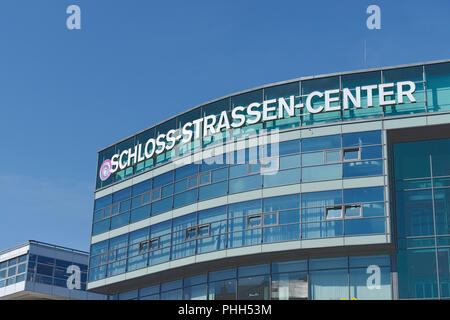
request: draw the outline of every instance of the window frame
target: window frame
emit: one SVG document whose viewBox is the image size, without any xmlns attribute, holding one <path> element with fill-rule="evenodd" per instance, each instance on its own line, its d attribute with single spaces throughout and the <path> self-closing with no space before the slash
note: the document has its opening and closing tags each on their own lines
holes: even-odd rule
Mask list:
<svg viewBox="0 0 450 320">
<path fill-rule="evenodd" d="M 257 213 L 259 214 L 255 214 L 247 215 L 246 218 L 246 230 L 261 228 L 263 225 L 263 217 L 262 213 Z M 254 226 L 250 226 L 250 220 L 254 218 L 259 218 L 260 220 L 260 221 L 259 225 Z"/>
<path fill-rule="evenodd" d="M 324 210 L 325 212 L 325 220 L 338 220 L 343 219 L 344 216 L 343 207 L 342 205 L 339 205 L 335 206 L 325 206 Z M 336 209 L 340 209 L 341 215 L 340 213 L 340 217 L 329 217 L 329 210 L 338 210 Z"/>
</svg>

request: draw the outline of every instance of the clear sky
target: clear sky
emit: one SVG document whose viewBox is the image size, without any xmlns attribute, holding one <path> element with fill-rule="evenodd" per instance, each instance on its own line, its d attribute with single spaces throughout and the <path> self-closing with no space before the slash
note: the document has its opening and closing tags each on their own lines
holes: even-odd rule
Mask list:
<svg viewBox="0 0 450 320">
<path fill-rule="evenodd" d="M 0 0 L 0 250 L 33 239 L 86 250 L 89 245 L 97 155 L 98 150 L 136 132 L 204 102 L 235 92 L 274 82 L 310 75 L 363 69 L 363 42 L 367 40 L 367 67 L 378 67 L 450 58 L 450 0 L 421 1 L 409 0 L 382 1 L 350 0 L 271 0 L 194 0 L 188 1 L 102 0 Z M 66 7 L 76 3 L 81 9 L 81 30 L 68 30 L 66 26 Z M 366 26 L 366 9 L 372 3 L 381 7 L 381 30 L 368 30 Z"/>
</svg>

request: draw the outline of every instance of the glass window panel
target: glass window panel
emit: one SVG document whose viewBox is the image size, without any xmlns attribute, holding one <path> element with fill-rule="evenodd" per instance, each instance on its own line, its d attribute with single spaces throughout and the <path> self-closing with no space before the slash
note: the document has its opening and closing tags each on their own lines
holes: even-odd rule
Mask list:
<svg viewBox="0 0 450 320">
<path fill-rule="evenodd" d="M 198 285 L 189 287 L 185 287 L 183 291 L 183 299 L 186 300 L 206 300 L 207 298 L 207 285 L 205 284 L 200 284 L 202 285 Z"/>
<path fill-rule="evenodd" d="M 340 162 L 341 160 L 341 152 L 339 151 L 327 151 L 326 154 L 326 162 L 329 163 L 336 162 Z"/>
<path fill-rule="evenodd" d="M 334 207 L 332 208 L 327 208 L 326 211 L 327 216 L 326 217 L 327 219 L 331 219 L 342 218 L 342 207 L 338 207 L 334 208 Z"/>
<path fill-rule="evenodd" d="M 363 204 L 362 207 L 362 213 L 363 217 L 372 217 L 383 216 L 385 215 L 384 208 L 384 203 L 372 203 L 368 204 Z"/>
<path fill-rule="evenodd" d="M 339 135 L 332 135 L 328 136 L 308 138 L 302 139 L 302 152 L 306 152 L 320 150 L 333 149 L 337 149 L 341 148 L 341 136 Z"/>
<path fill-rule="evenodd" d="M 334 190 L 332 191 L 327 191 L 307 193 L 302 194 L 302 208 L 309 207 L 316 207 L 333 206 L 337 205 L 342 204 L 342 190 Z"/>
<path fill-rule="evenodd" d="M 272 291 L 271 295 L 273 300 L 304 300 L 308 299 L 308 286 L 307 277 L 306 273 L 302 272 L 293 272 L 295 273 L 290 273 L 272 274 Z"/>
<path fill-rule="evenodd" d="M 450 256 L 449 254 L 450 248 L 441 248 L 437 250 L 438 263 L 440 290 L 440 298 L 446 298 L 450 297 Z"/>
<path fill-rule="evenodd" d="M 211 176 L 212 174 L 211 178 L 213 183 L 216 182 L 226 180 L 228 177 L 228 168 L 223 168 L 221 169 L 220 169 L 212 171 Z"/>
<path fill-rule="evenodd" d="M 366 188 L 345 189 L 343 190 L 344 196 L 344 203 L 347 204 L 355 203 L 368 202 L 384 201 L 384 187 L 370 187 Z"/>
<path fill-rule="evenodd" d="M 161 291 L 168 291 L 181 288 L 182 286 L 182 280 L 180 279 L 178 280 L 177 280 L 169 282 L 165 282 L 161 284 Z"/>
<path fill-rule="evenodd" d="M 174 186 L 175 191 L 173 192 L 178 193 L 179 193 L 186 190 L 188 187 L 188 181 L 187 179 L 183 179 L 183 180 L 176 182 Z"/>
<path fill-rule="evenodd" d="M 209 172 L 205 173 L 200 175 L 200 185 L 208 184 L 211 183 L 211 173 Z"/>
<path fill-rule="evenodd" d="M 226 195 L 228 190 L 228 181 L 223 181 L 218 183 L 202 186 L 199 189 L 199 201 L 204 200 Z"/>
<path fill-rule="evenodd" d="M 117 215 L 111 218 L 111 229 L 119 228 L 120 227 L 129 224 L 130 214 L 130 212 L 128 212 L 123 214 Z"/>
<path fill-rule="evenodd" d="M 423 249 L 419 250 L 399 250 L 398 255 L 398 283 L 399 299 L 416 298 L 420 299 L 429 298 L 438 298 L 438 293 L 437 278 L 436 253 L 434 249 Z"/>
<path fill-rule="evenodd" d="M 381 159 L 382 157 L 382 147 L 380 146 L 374 146 L 370 147 L 365 147 L 361 148 L 361 158 L 362 160 L 371 159 Z"/>
<path fill-rule="evenodd" d="M 268 174 L 264 175 L 264 187 L 271 187 L 291 184 L 300 183 L 300 168 L 293 168 L 295 169 L 291 169 L 279 171 L 274 174 Z"/>
<path fill-rule="evenodd" d="M 360 176 L 364 176 L 383 175 L 383 160 L 370 160 L 368 161 L 363 161 L 351 162 L 343 163 L 343 174 L 344 178 L 356 177 Z"/>
<path fill-rule="evenodd" d="M 96 235 L 107 231 L 109 230 L 109 225 L 110 219 L 105 219 L 105 220 L 94 223 L 92 227 L 92 235 Z"/>
<path fill-rule="evenodd" d="M 347 149 L 343 150 L 343 160 L 358 160 L 359 158 L 359 148 L 355 148 L 357 149 Z"/>
<path fill-rule="evenodd" d="M 384 266 L 390 266 L 390 256 L 388 255 L 374 255 L 370 256 L 350 256 L 349 259 L 350 268 L 360 267 L 362 268 L 366 268 L 371 265 Z"/>
<path fill-rule="evenodd" d="M 130 198 L 131 194 L 131 188 L 129 187 L 124 189 L 113 193 L 112 200 L 112 202 L 113 204 Z"/>
<path fill-rule="evenodd" d="M 106 196 L 95 200 L 94 206 L 94 210 L 98 210 L 110 205 L 112 202 L 112 196 L 111 194 Z"/>
<path fill-rule="evenodd" d="M 354 206 L 345 206 L 345 217 L 360 217 L 362 212 L 362 209 L 360 205 Z"/>
<path fill-rule="evenodd" d="M 283 224 L 296 223 L 300 222 L 300 214 L 299 210 L 288 210 L 280 212 L 279 213 L 279 224 Z"/>
<path fill-rule="evenodd" d="M 434 64 L 425 66 L 427 88 L 427 95 L 428 111 L 431 112 L 445 111 L 450 109 L 450 63 L 442 63 L 438 64 Z"/>
<path fill-rule="evenodd" d="M 131 201 L 129 200 L 125 201 L 124 201 L 120 203 L 119 212 L 122 213 L 130 209 L 130 205 Z"/>
<path fill-rule="evenodd" d="M 220 206 L 222 207 L 217 207 L 210 209 L 203 210 L 198 212 L 198 222 L 199 224 L 203 224 L 222 220 L 227 219 L 227 217 L 226 206 Z"/>
<path fill-rule="evenodd" d="M 422 178 L 431 176 L 428 142 L 424 141 L 425 142 L 418 142 L 398 143 L 394 144 L 394 165 L 395 179 Z"/>
<path fill-rule="evenodd" d="M 319 165 L 324 164 L 324 153 L 322 152 L 315 152 L 311 153 L 306 153 L 302 154 L 302 166 Z"/>
<path fill-rule="evenodd" d="M 332 220 L 330 221 L 321 222 L 313 223 L 308 223 L 302 224 L 302 239 L 322 238 L 333 237 L 339 237 L 343 235 L 343 220 Z"/>
<path fill-rule="evenodd" d="M 300 206 L 300 198 L 299 194 L 293 194 L 295 195 L 280 196 L 276 197 L 264 198 L 263 201 L 263 207 L 264 212 L 268 212 L 281 210 L 295 208 L 299 208 Z"/>
<path fill-rule="evenodd" d="M 301 162 L 301 158 L 300 155 L 291 155 L 289 156 L 284 156 L 279 158 L 279 165 L 280 169 L 285 169 L 289 168 L 300 167 Z"/>
<path fill-rule="evenodd" d="M 230 194 L 235 193 L 258 189 L 262 188 L 262 179 L 261 175 L 253 175 L 245 177 L 236 179 L 234 179 L 229 181 L 229 192 Z"/>
<path fill-rule="evenodd" d="M 181 180 L 181 179 L 198 174 L 198 168 L 199 170 L 198 164 L 190 164 L 176 169 L 175 172 L 175 181 Z"/>
<path fill-rule="evenodd" d="M 228 248 L 229 248 L 252 245 L 260 244 L 262 239 L 262 233 L 261 228 L 255 228 L 244 231 L 234 232 L 228 235 Z"/>
<path fill-rule="evenodd" d="M 443 235 L 450 234 L 450 189 L 446 188 L 447 189 L 435 189 L 434 192 L 435 221 L 436 225 L 436 234 Z"/>
<path fill-rule="evenodd" d="M 170 210 L 172 209 L 172 197 L 169 197 L 162 200 L 156 201 L 152 203 L 152 210 L 151 214 L 152 216 L 157 215 Z"/>
<path fill-rule="evenodd" d="M 300 240 L 300 224 L 290 224 L 288 225 L 284 225 L 268 227 L 263 228 L 263 243 L 278 242 L 285 241 Z"/>
<path fill-rule="evenodd" d="M 256 265 L 241 267 L 238 268 L 238 277 L 242 277 L 249 276 L 258 275 L 269 274 L 270 272 L 270 265 L 268 264 L 259 264 L 261 265 Z"/>
<path fill-rule="evenodd" d="M 268 300 L 270 297 L 270 278 L 267 274 L 267 276 L 257 276 L 241 278 L 238 279 L 238 300 Z"/>
<path fill-rule="evenodd" d="M 269 214 L 264 214 L 263 219 L 264 220 L 263 222 L 264 226 L 268 225 L 272 225 L 277 224 L 277 214 L 275 213 L 271 213 Z"/>
<path fill-rule="evenodd" d="M 434 233 L 432 193 L 431 190 L 414 190 L 416 191 L 396 192 L 396 203 L 397 225 L 397 232 L 400 237 L 411 236 L 418 236 L 433 235 Z"/>
<path fill-rule="evenodd" d="M 280 262 L 276 262 L 272 263 L 272 273 L 289 272 L 307 271 L 307 260 L 290 260 L 292 261 Z"/>
<path fill-rule="evenodd" d="M 347 270 L 336 270 L 314 271 L 309 272 L 309 288 L 310 298 L 314 300 L 336 300 L 349 299 L 348 274 Z"/>
<path fill-rule="evenodd" d="M 388 300 L 392 299 L 391 295 L 390 272 L 390 268 L 385 267 L 381 268 L 377 265 L 373 265 L 366 268 L 351 269 L 349 274 L 350 278 L 350 299 L 356 298 L 358 300 Z"/>
<path fill-rule="evenodd" d="M 342 143 L 344 148 L 349 147 L 356 147 L 368 145 L 377 145 L 382 143 L 381 136 L 381 131 L 366 131 L 368 132 L 363 132 L 351 133 L 343 134 L 343 138 L 342 136 L 343 141 Z"/>
<path fill-rule="evenodd" d="M 198 193 L 198 189 L 193 189 L 188 191 L 178 194 L 174 196 L 174 208 L 178 208 L 195 202 L 197 201 Z"/>
<path fill-rule="evenodd" d="M 258 200 L 254 200 L 231 204 L 228 207 L 228 212 L 229 218 L 239 217 L 244 216 L 251 214 L 261 213 L 262 211 L 262 203 L 260 199 L 256 199 Z"/>
<path fill-rule="evenodd" d="M 385 218 L 370 218 L 368 219 L 352 219 L 344 221 L 344 234 L 347 235 L 370 234 L 380 234 L 385 233 Z"/>
<path fill-rule="evenodd" d="M 346 257 L 339 257 L 335 258 L 328 258 L 310 259 L 309 262 L 309 269 L 312 270 L 335 269 L 338 268 L 347 268 L 348 264 L 347 259 Z"/>
<path fill-rule="evenodd" d="M 151 190 L 152 184 L 152 179 L 148 179 L 148 180 L 142 182 L 134 185 L 132 187 L 132 196 L 135 196 L 146 192 Z"/>
<path fill-rule="evenodd" d="M 157 188 L 168 184 L 173 182 L 173 175 L 174 171 L 169 171 L 169 172 L 162 174 L 153 178 L 153 188 Z"/>
<path fill-rule="evenodd" d="M 249 216 L 247 222 L 247 228 L 253 228 L 261 226 L 261 216 L 259 215 L 257 216 Z"/>
<path fill-rule="evenodd" d="M 140 297 L 141 297 L 154 294 L 158 294 L 160 289 L 159 283 L 158 285 L 156 285 L 139 289 L 139 293 Z"/>
<path fill-rule="evenodd" d="M 196 187 L 198 184 L 198 176 L 196 176 L 188 178 L 188 187 L 191 188 Z"/>
<path fill-rule="evenodd" d="M 248 164 L 246 163 L 242 164 L 236 165 L 233 166 L 230 166 L 230 178 L 245 176 L 248 174 Z"/>
<path fill-rule="evenodd" d="M 450 150 L 450 139 L 443 139 L 439 140 L 429 141 L 430 151 L 431 151 L 432 163 L 433 176 L 446 176 L 450 175 L 450 152 L 447 150 Z"/>
<path fill-rule="evenodd" d="M 302 168 L 302 182 L 308 182 L 328 180 L 341 179 L 342 177 L 342 164 L 334 164 L 330 165 L 318 166 L 310 167 L 306 167 Z"/>
<path fill-rule="evenodd" d="M 302 222 L 318 221 L 325 220 L 325 212 L 324 207 L 319 207 L 321 208 L 312 208 L 302 209 Z"/>
<path fill-rule="evenodd" d="M 208 292 L 208 296 L 209 300 L 235 300 L 236 298 L 236 279 L 230 279 L 230 280 L 210 282 L 209 285 Z"/>
<path fill-rule="evenodd" d="M 131 217 L 130 222 L 133 223 L 137 221 L 139 221 L 149 217 L 150 215 L 150 205 L 146 205 L 136 209 L 132 210 L 131 213 Z"/>
<path fill-rule="evenodd" d="M 211 272 L 209 274 L 209 281 L 215 281 L 229 279 L 236 278 L 236 272 L 237 270 L 233 268 L 234 269 L 228 269 Z"/>
</svg>

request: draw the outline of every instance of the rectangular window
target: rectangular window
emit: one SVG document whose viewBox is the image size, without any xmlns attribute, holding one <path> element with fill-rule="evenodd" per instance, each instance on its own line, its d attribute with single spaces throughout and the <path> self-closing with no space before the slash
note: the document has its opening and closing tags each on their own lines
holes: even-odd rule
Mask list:
<svg viewBox="0 0 450 320">
<path fill-rule="evenodd" d="M 263 222 L 264 226 L 275 225 L 279 224 L 278 223 L 277 218 L 278 218 L 278 214 L 276 213 L 265 213 L 263 217 Z"/>
<path fill-rule="evenodd" d="M 140 241 L 139 248 L 139 254 L 145 253 L 145 252 L 149 251 L 149 241 L 142 241 L 141 243 Z"/>
<path fill-rule="evenodd" d="M 211 183 L 211 172 L 206 172 L 208 173 L 204 173 L 200 175 L 200 185 L 206 185 Z"/>
<path fill-rule="evenodd" d="M 335 150 L 333 151 L 326 151 L 326 163 L 340 162 L 341 160 L 341 154 L 340 150 Z"/>
<path fill-rule="evenodd" d="M 210 226 L 209 224 L 207 225 L 203 225 L 198 227 L 198 237 L 204 237 L 209 236 L 210 232 Z"/>
<path fill-rule="evenodd" d="M 340 206 L 336 207 L 332 207 L 326 208 L 326 219 L 338 219 L 342 218 L 342 207 Z"/>
<path fill-rule="evenodd" d="M 188 188 L 192 188 L 197 187 L 198 183 L 198 176 L 194 176 L 189 178 L 188 179 Z"/>
<path fill-rule="evenodd" d="M 361 217 L 362 215 L 361 205 L 352 205 L 348 206 L 345 206 L 345 217 Z"/>
<path fill-rule="evenodd" d="M 351 148 L 347 149 L 344 149 L 343 152 L 343 161 L 349 161 L 356 160 L 360 160 L 360 148 Z"/>
<path fill-rule="evenodd" d="M 247 217 L 247 227 L 248 229 L 252 228 L 256 228 L 261 226 L 261 215 L 259 214 L 257 215 L 251 215 Z"/>
<path fill-rule="evenodd" d="M 153 190 L 152 195 L 152 199 L 153 201 L 161 199 L 161 188 L 157 188 L 159 189 Z"/>
<path fill-rule="evenodd" d="M 194 227 L 186 229 L 185 241 L 186 240 L 190 240 L 196 237 L 197 235 L 197 227 Z"/>
</svg>

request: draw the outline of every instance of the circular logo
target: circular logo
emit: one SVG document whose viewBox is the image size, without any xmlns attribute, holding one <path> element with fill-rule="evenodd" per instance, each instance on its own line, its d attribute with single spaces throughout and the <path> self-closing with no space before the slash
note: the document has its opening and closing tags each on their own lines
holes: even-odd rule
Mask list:
<svg viewBox="0 0 450 320">
<path fill-rule="evenodd" d="M 102 163 L 102 164 L 100 168 L 99 175 L 100 179 L 103 181 L 107 180 L 110 176 L 111 175 L 111 171 L 112 165 L 110 160 L 108 159 Z"/>
</svg>

